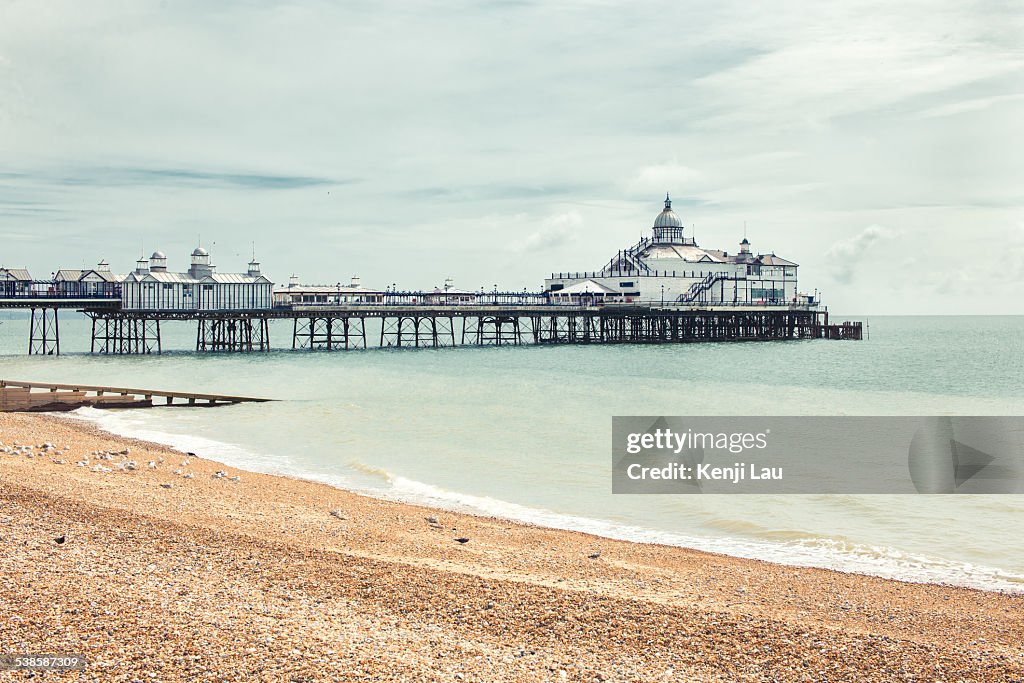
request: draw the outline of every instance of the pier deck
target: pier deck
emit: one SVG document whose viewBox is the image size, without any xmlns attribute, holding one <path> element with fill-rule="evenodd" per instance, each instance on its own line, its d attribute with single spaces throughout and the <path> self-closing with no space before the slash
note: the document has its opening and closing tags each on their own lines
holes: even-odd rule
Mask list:
<svg viewBox="0 0 1024 683">
<path fill-rule="evenodd" d="M 196 323 L 196 351 L 267 351 L 271 349 L 270 322 L 277 320 L 292 320 L 291 348 L 334 350 L 379 347 L 437 347 L 538 344 L 667 343 L 714 341 L 760 341 L 798 339 L 862 339 L 861 323 L 829 324 L 827 310 L 803 304 L 702 304 L 671 302 L 568 304 L 546 302 L 536 294 L 496 294 L 492 303 L 430 303 L 426 296 L 401 293 L 381 303 L 341 304 L 294 303 L 271 308 L 220 310 L 186 309 L 128 309 L 108 300 L 99 305 L 83 300 L 73 307 L 92 320 L 90 351 L 103 354 L 161 354 L 161 322 L 188 321 Z M 30 354 L 59 355 L 61 343 L 56 311 L 70 303 L 62 300 L 59 305 L 33 307 L 28 349 Z M 368 339 L 368 320 L 376 320 L 379 327 Z"/>
</svg>

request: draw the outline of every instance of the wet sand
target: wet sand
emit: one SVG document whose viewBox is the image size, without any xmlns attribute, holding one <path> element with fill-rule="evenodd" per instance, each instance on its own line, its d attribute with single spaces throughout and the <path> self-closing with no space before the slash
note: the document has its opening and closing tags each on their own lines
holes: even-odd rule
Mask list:
<svg viewBox="0 0 1024 683">
<path fill-rule="evenodd" d="M 32 451 L 0 454 L 0 654 L 82 654 L 90 663 L 80 672 L 34 672 L 37 680 L 138 681 L 325 681 L 374 680 L 433 681 L 874 681 L 1024 681 L 1024 596 L 895 581 L 823 570 L 795 568 L 677 548 L 631 543 L 368 498 L 318 483 L 241 471 L 216 462 L 214 452 L 193 458 L 158 445 L 108 435 L 89 425 L 54 416 L 0 413 L 0 442 L 34 445 Z M 0 680 L 26 680 L 28 672 L 0 672 Z"/>
</svg>

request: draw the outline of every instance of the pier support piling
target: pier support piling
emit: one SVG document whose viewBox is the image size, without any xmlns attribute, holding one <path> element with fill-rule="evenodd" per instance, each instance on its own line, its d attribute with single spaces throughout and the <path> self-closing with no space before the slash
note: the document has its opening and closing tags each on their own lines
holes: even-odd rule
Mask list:
<svg viewBox="0 0 1024 683">
<path fill-rule="evenodd" d="M 381 324 L 380 346 L 384 348 L 389 347 L 426 347 L 433 348 L 455 346 L 454 321 L 451 316 L 429 316 L 408 316 L 382 317 Z"/>
<path fill-rule="evenodd" d="M 295 318 L 293 322 L 293 349 L 330 350 L 357 348 L 366 348 L 365 319 L 361 317 L 337 316 L 312 316 L 308 318 Z"/>
<path fill-rule="evenodd" d="M 269 322 L 266 317 L 252 317 L 217 316 L 200 318 L 198 322 L 196 350 L 201 352 L 210 351 L 249 352 L 270 350 Z"/>
<path fill-rule="evenodd" d="M 144 354 L 162 354 L 162 345 L 159 319 L 130 315 L 111 313 L 89 313 L 92 323 L 90 352 L 111 355 Z"/>
<path fill-rule="evenodd" d="M 60 346 L 58 309 L 45 307 L 39 308 L 32 307 L 31 312 L 29 349 L 29 355 L 60 355 Z"/>
</svg>

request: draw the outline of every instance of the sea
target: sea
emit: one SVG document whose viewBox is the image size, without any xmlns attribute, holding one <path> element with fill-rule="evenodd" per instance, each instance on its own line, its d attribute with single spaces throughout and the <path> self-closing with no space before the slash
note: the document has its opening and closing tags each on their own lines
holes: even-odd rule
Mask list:
<svg viewBox="0 0 1024 683">
<path fill-rule="evenodd" d="M 162 355 L 111 356 L 89 355 L 89 321 L 78 313 L 60 313 L 61 356 L 27 356 L 29 321 L 23 312 L 0 311 L 0 378 L 124 386 L 257 396 L 278 400 L 214 408 L 186 407 L 145 410 L 78 410 L 71 414 L 113 432 L 160 442 L 245 469 L 314 479 L 373 496 L 587 532 L 605 537 L 680 546 L 798 566 L 822 567 L 906 580 L 1024 593 L 1024 495 L 612 495 L 611 490 L 611 428 L 615 415 L 1024 415 L 1024 316 L 870 317 L 869 338 L 861 342 L 816 340 L 666 345 L 546 346 L 292 351 L 290 324 L 274 322 L 271 331 L 273 351 L 260 354 L 194 353 L 195 323 L 164 323 Z"/>
</svg>

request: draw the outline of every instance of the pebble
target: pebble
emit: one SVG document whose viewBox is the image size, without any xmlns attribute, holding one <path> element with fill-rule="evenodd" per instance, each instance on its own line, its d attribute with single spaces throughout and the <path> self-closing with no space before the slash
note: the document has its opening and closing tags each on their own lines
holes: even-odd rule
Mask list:
<svg viewBox="0 0 1024 683">
<path fill-rule="evenodd" d="M 252 525 L 257 537 L 240 545 L 216 524 L 225 511 L 214 505 L 182 528 L 178 495 L 155 501 L 146 475 L 95 480 L 47 471 L 49 459 L 1 461 L 5 469 L 30 471 L 39 493 L 53 493 L 53 508 L 39 502 L 2 510 L 3 542 L 26 539 L 26 544 L 8 544 L 16 580 L 0 580 L 0 598 L 30 605 L 40 588 L 72 602 L 78 610 L 25 608 L 4 618 L 4 631 L 26 640 L 47 631 L 79 634 L 97 662 L 114 662 L 118 680 L 445 680 L 900 680 L 1019 680 L 1024 655 L 1015 638 L 1019 598 L 931 586 L 919 587 L 821 571 L 766 567 L 739 560 L 606 541 L 603 545 L 632 569 L 619 575 L 603 563 L 579 563 L 577 558 L 602 556 L 589 540 L 561 532 L 522 527 L 523 546 L 486 520 L 465 519 L 450 511 L 423 517 L 423 510 L 335 497 L 345 508 L 328 509 L 331 517 L 359 519 L 359 525 L 319 524 L 332 533 L 351 526 L 354 555 L 306 548 L 297 536 L 297 554 L 280 552 L 279 529 L 295 530 L 293 519 L 249 514 L 279 500 L 262 478 L 247 474 L 247 487 L 233 490 L 226 523 Z M 53 534 L 74 497 L 107 496 L 114 486 L 140 495 L 125 497 L 130 510 L 142 505 L 143 523 L 98 517 L 71 521 L 76 542 L 66 550 Z M 679 561 L 680 595 L 696 582 L 758 597 L 730 610 L 661 604 L 651 586 Z M 461 566 L 442 535 L 416 533 L 416 517 L 438 527 L 443 513 L 447 530 L 456 525 L 476 537 L 472 560 Z M 583 586 L 570 591 L 501 577 L 500 573 L 534 574 L 541 580 L 562 571 Z M 326 641 L 351 657 L 323 657 L 315 665 L 334 669 L 313 672 L 296 668 L 295 662 Z M 322 512 L 322 489 L 282 479 L 281 488 L 303 492 L 309 522 Z M 194 652 L 245 652 L 249 644 L 259 653 L 259 670 L 222 654 L 201 657 Z M 905 625 L 866 618 L 891 608 L 891 600 L 905 607 Z M 443 558 L 454 570 L 408 566 L 401 558 Z M 211 483 L 193 487 L 197 504 L 223 487 Z M 94 669 L 89 680 L 107 680 L 112 670 Z M 286 592 L 287 610 L 266 598 Z M 143 591 L 145 608 L 124 599 Z M 40 450 L 18 446 L 17 453 L 41 455 Z M 117 566 L 110 574 L 92 571 L 103 566 Z M 238 567 L 255 565 L 254 572 L 237 572 Z M 137 662 L 125 657 L 125 652 L 138 652 Z M 157 622 L 166 608 L 167 625 Z M 76 465 L 90 466 L 84 454 Z M 803 607 L 807 616 L 787 611 Z"/>
</svg>

